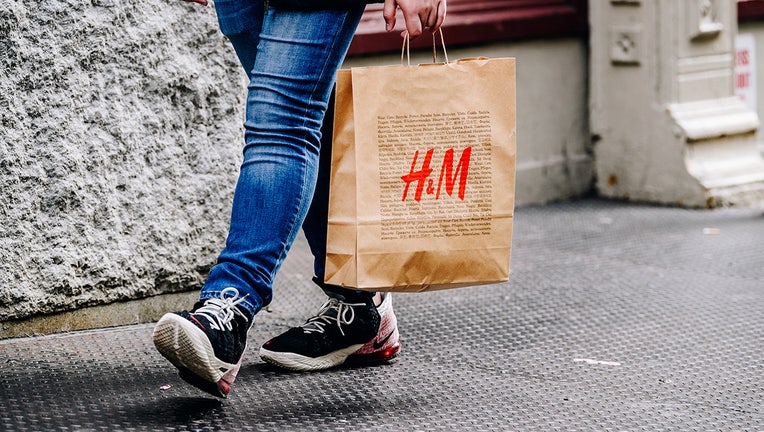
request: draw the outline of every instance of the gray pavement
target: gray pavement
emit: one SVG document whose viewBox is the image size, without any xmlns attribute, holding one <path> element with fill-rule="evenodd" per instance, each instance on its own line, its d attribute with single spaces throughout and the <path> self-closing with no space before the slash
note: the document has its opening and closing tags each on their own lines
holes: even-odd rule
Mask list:
<svg viewBox="0 0 764 432">
<path fill-rule="evenodd" d="M 344 368 L 318 373 L 283 373 L 263 364 L 255 354 L 259 344 L 287 327 L 299 324 L 320 306 L 322 296 L 309 282 L 310 254 L 300 239 L 277 280 L 276 297 L 269 311 L 259 314 L 242 369 L 228 400 L 215 399 L 186 385 L 152 347 L 151 324 L 0 341 L 0 430 L 9 431 L 333 430 L 337 431 L 396 430 L 407 431 L 453 430 L 582 431 L 764 431 L 764 215 L 758 209 L 689 210 L 586 199 L 578 201 L 517 209 L 510 282 L 502 284 L 420 294 L 398 294 L 393 297 L 404 349 L 397 363 L 368 368 Z"/>
</svg>

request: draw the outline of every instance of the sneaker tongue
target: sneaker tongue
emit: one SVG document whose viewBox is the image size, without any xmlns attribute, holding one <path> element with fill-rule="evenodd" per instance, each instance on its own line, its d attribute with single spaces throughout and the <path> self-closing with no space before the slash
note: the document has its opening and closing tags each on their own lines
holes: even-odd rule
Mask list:
<svg viewBox="0 0 764 432">
<path fill-rule="evenodd" d="M 241 306 L 235 306 L 235 307 L 241 314 L 242 315 L 236 314 L 235 313 L 234 319 L 237 320 L 242 320 L 246 319 L 246 324 L 249 328 L 253 325 L 254 317 L 247 309 Z"/>
<path fill-rule="evenodd" d="M 331 297 L 322 307 L 318 314 L 310 318 L 301 326 L 304 332 L 308 333 L 315 332 L 323 333 L 326 326 L 338 326 L 338 318 L 339 310 L 342 304 L 341 301 Z"/>
</svg>

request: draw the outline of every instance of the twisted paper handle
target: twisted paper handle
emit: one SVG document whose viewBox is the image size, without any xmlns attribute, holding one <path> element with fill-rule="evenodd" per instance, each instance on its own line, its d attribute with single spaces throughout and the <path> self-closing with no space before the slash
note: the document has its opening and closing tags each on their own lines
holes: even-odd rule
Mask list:
<svg viewBox="0 0 764 432">
<path fill-rule="evenodd" d="M 409 33 L 406 31 L 404 34 L 402 49 L 401 54 L 401 65 L 403 65 L 404 55 L 407 61 L 407 66 L 411 66 L 410 57 L 410 40 Z M 441 44 L 444 54 L 445 59 L 445 63 L 448 64 L 449 62 L 444 39 L 442 28 L 438 28 L 438 32 L 440 36 Z M 436 34 L 434 33 L 432 34 L 433 42 L 433 47 L 432 51 L 433 55 L 433 63 L 437 63 L 437 47 Z"/>
</svg>

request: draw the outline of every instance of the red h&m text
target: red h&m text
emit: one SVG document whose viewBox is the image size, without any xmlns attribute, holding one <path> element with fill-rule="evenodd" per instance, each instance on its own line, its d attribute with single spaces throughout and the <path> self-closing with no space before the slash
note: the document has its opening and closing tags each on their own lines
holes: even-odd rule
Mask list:
<svg viewBox="0 0 764 432">
<path fill-rule="evenodd" d="M 402 201 L 405 201 L 408 195 L 409 188 L 412 183 L 416 182 L 416 190 L 414 194 L 414 200 L 418 202 L 422 199 L 422 194 L 433 195 L 436 201 L 440 198 L 441 189 L 445 182 L 445 191 L 450 197 L 453 193 L 453 191 L 458 179 L 458 197 L 462 200 L 464 200 L 466 186 L 468 175 L 470 158 L 472 147 L 468 147 L 463 150 L 455 169 L 454 166 L 454 149 L 450 149 L 445 152 L 437 185 L 437 190 L 434 184 L 434 180 L 430 176 L 433 170 L 430 166 L 434 153 L 434 149 L 429 149 L 426 154 L 420 170 L 416 171 L 419 154 L 418 150 L 415 152 L 409 173 L 401 177 L 405 183 L 405 187 L 403 192 Z"/>
</svg>

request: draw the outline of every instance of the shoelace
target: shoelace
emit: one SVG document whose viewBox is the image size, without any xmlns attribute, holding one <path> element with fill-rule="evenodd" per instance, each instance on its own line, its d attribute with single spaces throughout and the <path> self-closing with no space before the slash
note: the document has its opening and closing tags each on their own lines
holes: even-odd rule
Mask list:
<svg viewBox="0 0 764 432">
<path fill-rule="evenodd" d="M 322 306 L 317 315 L 309 319 L 306 323 L 301 326 L 305 333 L 311 333 L 315 332 L 324 333 L 326 325 L 336 322 L 338 328 L 343 336 L 345 335 L 342 326 L 351 324 L 355 317 L 354 306 L 365 306 L 365 303 L 346 303 L 334 298 L 329 298 Z M 333 315 L 332 311 L 337 311 Z"/>
<path fill-rule="evenodd" d="M 220 299 L 215 298 L 206 300 L 203 306 L 192 313 L 203 316 L 209 320 L 213 329 L 220 330 L 224 327 L 229 331 L 233 330 L 231 322 L 237 314 L 245 319 L 249 323 L 248 317 L 236 307 L 236 306 L 244 301 L 248 294 L 240 298 L 237 288 L 227 287 L 220 294 Z"/>
</svg>

